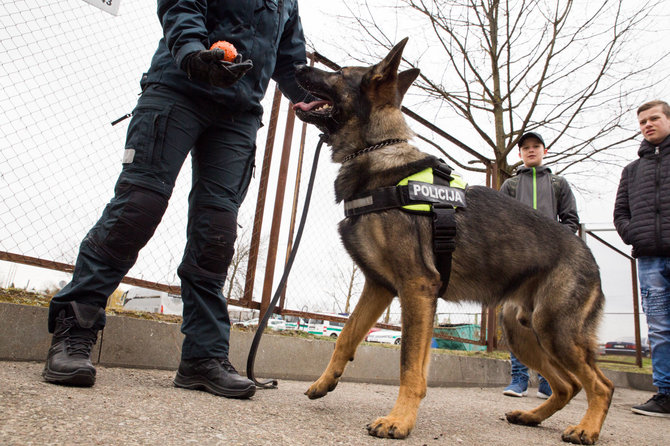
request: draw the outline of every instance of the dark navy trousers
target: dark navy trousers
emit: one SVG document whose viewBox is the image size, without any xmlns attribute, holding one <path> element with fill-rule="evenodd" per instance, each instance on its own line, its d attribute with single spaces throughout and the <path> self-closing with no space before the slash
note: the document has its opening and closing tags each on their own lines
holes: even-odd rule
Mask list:
<svg viewBox="0 0 670 446">
<path fill-rule="evenodd" d="M 154 84 L 147 87 L 139 99 L 128 128 L 122 170 L 115 187 L 114 196 L 104 210 L 101 217 L 81 243 L 72 280 L 52 300 L 49 317 L 49 330 L 53 332 L 55 316 L 60 308 L 71 301 L 105 307 L 107 300 L 137 259 L 138 252 L 151 238 L 165 211 L 179 172 L 189 152 L 192 158 L 192 186 L 189 196 L 187 240 L 182 261 L 178 269 L 184 306 L 182 331 L 185 336 L 181 358 L 222 357 L 228 354 L 230 326 L 226 300 L 221 293 L 234 248 L 237 212 L 245 196 L 254 168 L 256 134 L 261 124 L 260 117 L 254 113 L 231 113 L 219 104 L 183 96 L 166 87 Z"/>
</svg>

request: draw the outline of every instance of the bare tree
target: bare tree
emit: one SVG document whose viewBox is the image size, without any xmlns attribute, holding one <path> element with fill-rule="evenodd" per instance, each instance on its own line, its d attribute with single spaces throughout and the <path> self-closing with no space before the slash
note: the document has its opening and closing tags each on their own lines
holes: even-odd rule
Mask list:
<svg viewBox="0 0 670 446">
<path fill-rule="evenodd" d="M 341 312 L 348 314 L 350 313 L 352 297 L 359 295 L 361 291 L 362 283 L 362 274 L 357 264 L 349 259 L 347 266 L 337 264 L 337 269 L 335 273 L 335 285 L 336 289 L 330 293 L 334 299 L 335 302 Z M 344 300 L 344 308 L 340 304 L 341 300 Z"/>
<path fill-rule="evenodd" d="M 232 299 L 241 300 L 243 296 L 246 276 L 245 278 L 251 246 L 251 242 L 250 231 L 245 229 L 238 234 L 235 244 L 235 251 L 228 269 L 226 280 L 224 287 L 224 295 L 228 299 Z M 261 240 L 261 246 L 265 243 Z"/>
<path fill-rule="evenodd" d="M 412 36 L 404 55 L 405 64 L 423 70 L 417 85 L 422 92 L 422 101 L 430 100 L 438 110 L 436 118 L 449 124 L 450 129 L 458 128 L 452 117 L 460 118 L 463 140 L 468 147 L 485 148 L 497 168 L 498 187 L 521 162 L 509 153 L 516 154 L 516 145 L 523 132 L 536 130 L 544 134 L 549 152 L 545 160 L 558 174 L 568 169 L 575 174 L 587 168 L 583 161 L 619 164 L 621 160 L 616 150 L 629 146 L 629 142 L 638 135 L 633 110 L 642 102 L 651 98 L 640 95 L 651 86 L 669 78 L 666 72 L 659 73 L 654 69 L 668 54 L 668 45 L 658 36 L 652 60 L 639 50 L 647 28 L 655 26 L 664 1 L 625 2 L 618 0 L 605 0 L 601 2 L 580 2 L 569 0 L 398 0 L 393 4 L 372 0 L 344 0 L 351 16 L 347 20 L 363 38 L 354 50 L 348 49 L 349 56 L 368 64 L 406 35 Z M 469 170 L 479 170 L 475 167 L 460 165 Z"/>
</svg>

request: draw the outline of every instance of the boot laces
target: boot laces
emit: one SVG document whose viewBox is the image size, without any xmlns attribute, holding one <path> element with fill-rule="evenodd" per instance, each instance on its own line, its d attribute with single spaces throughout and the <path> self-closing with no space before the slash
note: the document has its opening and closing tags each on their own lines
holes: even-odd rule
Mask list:
<svg viewBox="0 0 670 446">
<path fill-rule="evenodd" d="M 223 357 L 225 358 L 220 358 L 220 362 L 224 369 L 230 373 L 239 374 L 232 364 L 230 363 L 228 357 Z"/>
<path fill-rule="evenodd" d="M 54 333 L 55 336 L 64 339 L 66 348 L 70 356 L 79 356 L 87 358 L 90 357 L 91 348 L 97 342 L 97 330 L 83 328 L 78 325 L 74 316 L 69 317 L 62 317 L 58 318 L 57 332 Z"/>
</svg>

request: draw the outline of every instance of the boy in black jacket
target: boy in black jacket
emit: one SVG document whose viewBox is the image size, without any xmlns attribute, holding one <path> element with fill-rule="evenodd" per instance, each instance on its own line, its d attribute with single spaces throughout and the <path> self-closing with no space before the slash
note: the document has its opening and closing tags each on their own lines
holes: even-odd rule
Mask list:
<svg viewBox="0 0 670 446">
<path fill-rule="evenodd" d="M 637 113 L 643 140 L 638 151 L 639 158 L 628 165 L 623 170 L 616 197 L 614 213 L 614 224 L 624 243 L 632 245 L 632 255 L 638 259 L 638 273 L 643 311 L 646 315 L 651 349 L 653 373 L 653 382 L 659 392 L 644 404 L 632 408 L 633 413 L 670 418 L 670 106 L 664 101 L 651 101 L 639 107 Z"/>
</svg>

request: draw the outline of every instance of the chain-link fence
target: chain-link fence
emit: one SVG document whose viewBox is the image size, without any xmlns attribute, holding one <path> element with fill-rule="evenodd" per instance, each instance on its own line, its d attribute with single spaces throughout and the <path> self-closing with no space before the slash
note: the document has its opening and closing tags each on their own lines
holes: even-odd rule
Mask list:
<svg viewBox="0 0 670 446">
<path fill-rule="evenodd" d="M 0 145 L 0 259 L 37 265 L 68 271 L 74 263 L 80 242 L 112 196 L 113 186 L 119 174 L 128 119 L 114 126 L 110 123 L 132 111 L 137 99 L 141 74 L 146 70 L 161 34 L 154 1 L 124 0 L 119 16 L 112 16 L 80 0 L 48 0 L 33 2 L 20 0 L 0 3 Z M 282 272 L 290 237 L 291 219 L 300 213 L 307 183 L 306 172 L 295 187 L 298 171 L 308 172 L 318 135 L 312 126 L 304 130 L 299 121 L 287 136 L 284 131 L 289 108 L 284 98 L 278 108 L 276 143 L 265 150 L 271 124 L 270 115 L 274 88 L 271 84 L 264 102 L 264 127 L 259 131 L 255 179 L 240 210 L 237 252 L 224 291 L 231 301 L 258 309 L 266 280 L 274 289 Z M 344 212 L 334 201 L 333 182 L 338 166 L 330 163 L 328 153 L 322 153 L 309 215 L 301 245 L 289 281 L 282 307 L 293 312 L 341 314 L 353 310 L 364 279 L 340 244 L 337 225 Z M 179 285 L 176 273 L 184 245 L 190 164 L 188 159 L 179 177 L 163 221 L 129 273 L 130 283 L 155 286 L 173 290 Z M 249 301 L 244 295 L 262 165 L 271 154 L 267 198 L 260 210 L 264 218 L 257 239 L 260 243 L 253 282 L 247 288 Z M 276 245 L 270 246 L 271 223 L 274 211 L 282 142 L 291 136 L 281 227 Z M 439 302 L 437 323 L 484 325 L 485 314 L 479 306 Z M 437 155 L 434 145 L 444 143 L 444 135 L 434 126 L 420 126 L 413 122 L 420 136 L 415 140 L 424 150 Z M 382 321 L 399 325 L 400 309 L 396 299 Z M 271 281 L 268 273 L 268 252 L 276 250 L 276 268 Z M 471 185 L 487 182 L 482 174 L 467 174 Z M 298 148 L 304 140 L 304 158 Z"/>
<path fill-rule="evenodd" d="M 154 3 L 135 0 L 124 0 L 120 15 L 112 16 L 80 0 L 49 0 L 37 3 L 25 1 L 5 2 L 0 6 L 0 81 L 3 87 L 0 99 L 0 136 L 3 145 L 0 157 L 0 195 L 2 199 L 0 248 L 5 260 L 14 260 L 67 270 L 74 263 L 80 241 L 97 219 L 112 195 L 113 186 L 119 173 L 128 119 L 112 127 L 111 123 L 131 111 L 138 97 L 140 76 L 147 67 L 161 34 Z M 335 204 L 332 184 L 337 166 L 329 162 L 327 153 L 323 152 L 302 244 L 289 281 L 283 307 L 300 312 L 347 313 L 353 309 L 362 286 L 363 277 L 341 247 L 336 223 L 343 217 L 341 207 Z M 176 271 L 185 241 L 185 229 L 190 163 L 188 159 L 178 180 L 167 211 L 153 238 L 143 250 L 128 277 L 162 285 L 179 286 Z M 266 126 L 259 132 L 256 178 L 239 213 L 238 255 L 231 269 L 225 291 L 233 301 L 242 300 L 259 183 L 258 179 L 265 154 L 263 150 L 268 134 L 272 94 L 268 94 L 264 102 Z M 268 244 L 278 177 L 278 168 L 289 102 L 283 99 L 279 110 L 276 137 L 252 295 L 253 301 L 259 302 L 265 276 Z M 301 179 L 297 198 L 294 190 L 299 159 L 298 147 L 303 129 L 298 123 L 291 135 L 292 143 L 273 286 L 281 274 L 288 243 L 292 204 L 296 201 L 299 213 L 308 178 Z M 441 322 L 480 322 L 481 309 L 477 308 L 448 308 L 440 306 Z M 318 135 L 315 129 L 308 127 L 305 139 L 304 171 L 308 170 Z M 389 323 L 399 323 L 399 307 L 394 303 L 388 315 Z"/>
<path fill-rule="evenodd" d="M 139 94 L 139 77 L 146 68 L 161 33 L 152 2 L 130 1 L 123 5 L 128 12 L 116 18 L 81 1 L 51 1 L 37 2 L 25 1 L 3 2 L 0 8 L 0 81 L 2 85 L 0 104 L 0 136 L 2 143 L 0 192 L 4 205 L 0 213 L 0 221 L 4 229 L 0 241 L 2 250 L 73 265 L 80 241 L 99 216 L 112 195 L 113 186 L 120 171 L 126 125 L 110 126 L 111 121 L 131 111 Z M 176 248 L 184 239 L 184 222 L 179 217 L 185 205 L 186 176 L 182 174 L 178 188 L 158 235 L 144 251 L 142 257 L 130 275 L 173 284 L 178 249 L 164 250 L 166 243 Z"/>
</svg>

